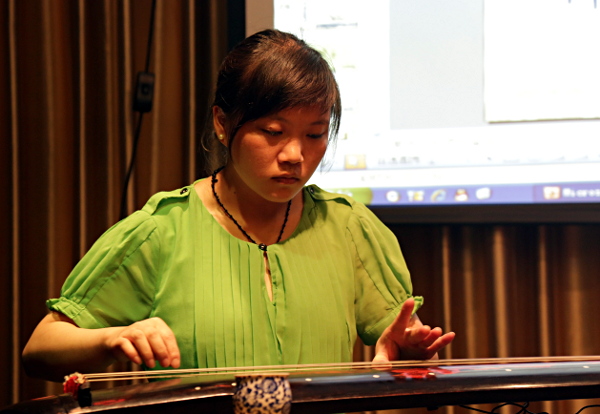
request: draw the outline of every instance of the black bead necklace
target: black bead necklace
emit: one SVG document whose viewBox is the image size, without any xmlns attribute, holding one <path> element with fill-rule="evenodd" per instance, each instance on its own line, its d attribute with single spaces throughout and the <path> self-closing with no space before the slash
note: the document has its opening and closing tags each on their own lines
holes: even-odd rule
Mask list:
<svg viewBox="0 0 600 414">
<path fill-rule="evenodd" d="M 216 177 L 217 175 L 224 167 L 220 167 L 212 173 L 212 178 L 211 182 L 212 190 L 214 196 L 217 202 L 226 214 L 250 242 L 257 244 L 255 240 L 247 233 L 225 207 L 217 194 L 215 187 L 216 182 L 218 181 Z M 291 198 L 288 203 L 286 211 L 285 218 L 276 243 L 280 242 L 284 232 L 287 223 L 290 210 L 292 202 Z M 263 243 L 258 244 L 259 249 L 265 252 L 267 251 L 267 245 Z"/>
</svg>

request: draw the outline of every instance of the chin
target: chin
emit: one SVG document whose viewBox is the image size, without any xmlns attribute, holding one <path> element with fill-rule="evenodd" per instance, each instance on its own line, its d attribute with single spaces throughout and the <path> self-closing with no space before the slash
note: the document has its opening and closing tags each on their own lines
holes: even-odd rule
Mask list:
<svg viewBox="0 0 600 414">
<path fill-rule="evenodd" d="M 270 197 L 267 197 L 268 200 L 273 202 L 286 203 L 294 198 L 302 189 L 302 187 L 297 187 L 299 188 L 290 188 L 289 190 L 285 191 L 279 191 L 272 193 L 271 193 Z"/>
</svg>

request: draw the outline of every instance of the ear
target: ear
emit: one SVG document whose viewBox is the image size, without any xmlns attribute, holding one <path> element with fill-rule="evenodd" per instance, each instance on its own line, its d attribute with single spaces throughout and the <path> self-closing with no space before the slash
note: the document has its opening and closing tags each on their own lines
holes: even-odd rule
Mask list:
<svg viewBox="0 0 600 414">
<path fill-rule="evenodd" d="M 228 142 L 225 130 L 226 117 L 225 114 L 221 108 L 217 106 L 213 106 L 212 110 L 213 120 L 213 125 L 217 138 L 223 145 L 227 146 Z"/>
</svg>

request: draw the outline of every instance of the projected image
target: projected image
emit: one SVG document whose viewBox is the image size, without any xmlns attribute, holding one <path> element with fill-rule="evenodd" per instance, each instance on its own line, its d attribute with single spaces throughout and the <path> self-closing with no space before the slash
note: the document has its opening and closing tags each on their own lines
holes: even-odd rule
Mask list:
<svg viewBox="0 0 600 414">
<path fill-rule="evenodd" d="M 442 0 L 372 0 L 368 2 L 357 0 L 275 0 L 275 28 L 293 32 L 324 53 L 335 69 L 344 104 L 340 136 L 334 153 L 328 154 L 324 171 L 314 175 L 312 182 L 328 190 L 347 193 L 368 205 L 421 205 L 600 202 L 600 54 L 595 52 L 600 41 L 600 11 L 593 0 L 473 0 L 457 2 Z"/>
</svg>

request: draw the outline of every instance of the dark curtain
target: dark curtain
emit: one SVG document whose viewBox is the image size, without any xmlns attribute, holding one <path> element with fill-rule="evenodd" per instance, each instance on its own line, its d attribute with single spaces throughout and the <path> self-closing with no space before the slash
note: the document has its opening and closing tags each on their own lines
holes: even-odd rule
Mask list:
<svg viewBox="0 0 600 414">
<path fill-rule="evenodd" d="M 2 225 L 0 236 L 0 337 L 0 406 L 61 391 L 58 385 L 25 377 L 20 364 L 20 353 L 34 327 L 46 312 L 45 299 L 57 296 L 66 275 L 96 238 L 118 220 L 123 180 L 132 151 L 139 114 L 131 110 L 136 73 L 145 67 L 152 0 L 0 0 L 0 179 L 5 196 L 0 202 Z M 424 322 L 458 332 L 457 340 L 440 357 L 451 358 L 589 355 L 600 354 L 600 334 L 594 323 L 600 307 L 598 299 L 600 258 L 598 253 L 599 225 L 524 224 L 406 225 L 390 225 L 400 241 L 413 276 L 415 293 L 425 295 L 425 305 L 419 313 Z M 140 208 L 154 192 L 175 189 L 205 175 L 209 169 L 200 144 L 208 103 L 218 64 L 233 41 L 230 28 L 240 33 L 239 5 L 234 14 L 232 3 L 215 0 L 157 0 L 150 69 L 156 76 L 153 110 L 143 117 L 136 164 L 127 195 L 129 212 Z M 538 410 L 574 414 L 584 401 L 537 404 Z M 357 359 L 369 358 L 373 349 L 357 346 Z M 449 407 L 438 412 L 467 412 L 460 408 Z"/>
<path fill-rule="evenodd" d="M 133 151 L 135 132 L 141 115 L 131 109 L 136 73 L 145 70 L 152 4 L 152 0 L 0 0 L 0 110 L 2 187 L 6 195 L 0 205 L 3 229 L 0 236 L 2 320 L 0 324 L 2 369 L 0 375 L 0 407 L 19 400 L 41 396 L 59 390 L 56 385 L 25 377 L 20 365 L 20 352 L 36 324 L 46 312 L 44 299 L 56 296 L 68 272 L 98 236 L 118 220 L 125 174 Z M 127 194 L 128 212 L 141 208 L 151 194 L 185 185 L 204 175 L 205 159 L 199 143 L 218 66 L 228 49 L 228 4 L 220 1 L 157 0 L 149 70 L 156 78 L 152 111 L 143 116 L 135 166 Z"/>
</svg>

